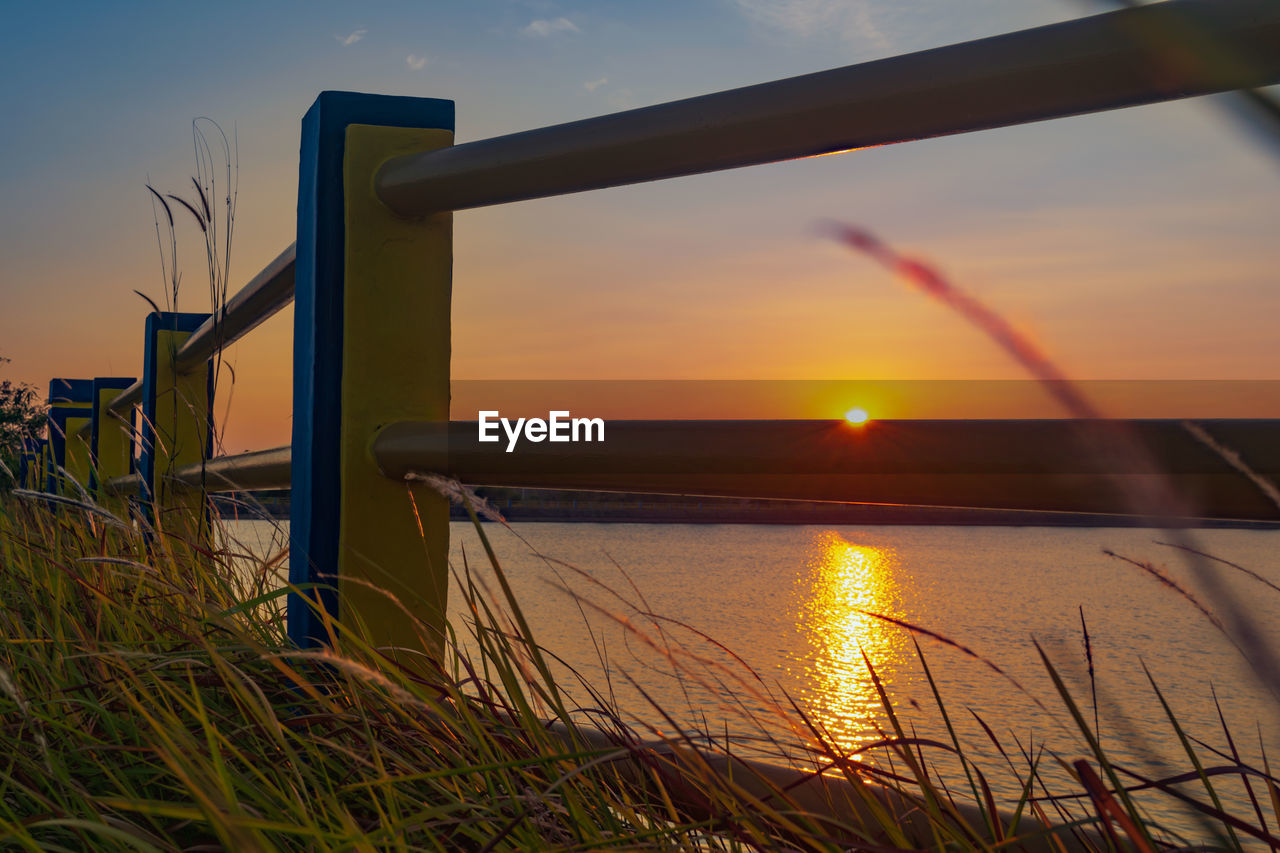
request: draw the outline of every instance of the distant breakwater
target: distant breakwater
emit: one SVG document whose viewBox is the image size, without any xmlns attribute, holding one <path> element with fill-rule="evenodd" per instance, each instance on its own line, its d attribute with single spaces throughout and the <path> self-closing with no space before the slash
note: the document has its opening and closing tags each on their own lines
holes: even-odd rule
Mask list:
<svg viewBox="0 0 1280 853">
<path fill-rule="evenodd" d="M 475 490 L 508 520 L 525 522 L 757 524 L 981 526 L 1117 527 L 1150 526 L 1144 519 L 1112 515 L 841 503 L 622 493 L 590 493 L 537 489 L 480 487 Z M 244 496 L 215 499 L 222 518 L 268 518 L 288 520 L 290 507 L 287 489 Z M 1210 521 L 1202 526 L 1253 529 L 1278 529 L 1280 524 L 1269 522 Z M 468 520 L 468 515 L 461 506 L 452 507 L 453 520 Z"/>
</svg>

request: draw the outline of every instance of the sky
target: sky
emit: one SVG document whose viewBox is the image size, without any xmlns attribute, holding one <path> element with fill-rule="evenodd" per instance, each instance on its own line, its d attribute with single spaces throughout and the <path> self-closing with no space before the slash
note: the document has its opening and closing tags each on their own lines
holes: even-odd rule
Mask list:
<svg viewBox="0 0 1280 853">
<path fill-rule="evenodd" d="M 1280 380 L 1279 313 L 1280 161 L 1217 99 L 1192 100 L 458 213 L 455 217 L 453 376 L 458 379 L 990 380 L 1023 378 L 1019 367 L 973 327 L 823 234 L 821 223 L 832 220 L 863 227 L 904 253 L 927 260 L 1026 332 L 1071 377 L 1088 380 Z M 148 185 L 187 196 L 194 167 L 192 120 L 209 116 L 234 140 L 239 171 L 230 281 L 234 291 L 294 240 L 300 119 L 320 91 L 332 89 L 453 99 L 459 143 L 890 56 L 1077 17 L 1103 8 L 1078 0 L 594 0 L 420 0 L 410 3 L 29 4 L 0 0 L 10 37 L 0 60 L 0 151 L 0 358 L 0 375 L 46 388 L 50 377 L 135 376 L 140 368 L 145 305 L 135 288 L 159 302 L 165 285 Z M 292 313 L 286 310 L 228 351 L 236 384 L 220 389 L 228 452 L 289 442 Z M 182 310 L 207 310 L 208 288 L 200 233 L 181 223 Z"/>
</svg>

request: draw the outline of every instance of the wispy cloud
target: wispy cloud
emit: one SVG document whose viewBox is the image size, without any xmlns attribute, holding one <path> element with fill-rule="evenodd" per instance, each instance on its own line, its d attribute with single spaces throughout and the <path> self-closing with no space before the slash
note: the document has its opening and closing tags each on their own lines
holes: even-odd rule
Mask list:
<svg viewBox="0 0 1280 853">
<path fill-rule="evenodd" d="M 521 30 L 522 35 L 529 37 L 548 37 L 560 33 L 580 33 L 581 29 L 566 17 L 559 17 L 555 19 L 535 19 Z"/>
<path fill-rule="evenodd" d="M 344 47 L 349 46 L 363 39 L 367 33 L 367 29 L 361 28 L 353 31 L 345 36 L 339 35 L 335 35 L 335 39 Z"/>
<path fill-rule="evenodd" d="M 876 23 L 868 0 L 734 0 L 739 9 L 749 18 L 763 25 L 804 37 L 833 33 L 848 43 L 871 44 L 882 49 L 890 49 L 890 41 Z"/>
<path fill-rule="evenodd" d="M 603 77 L 596 80 L 583 82 L 583 87 L 589 92 L 593 92 L 600 87 L 608 83 L 608 79 Z"/>
<path fill-rule="evenodd" d="M 418 56 L 411 54 L 406 57 L 406 63 L 409 69 L 413 71 L 419 71 L 423 69 L 427 62 L 426 56 Z"/>
</svg>

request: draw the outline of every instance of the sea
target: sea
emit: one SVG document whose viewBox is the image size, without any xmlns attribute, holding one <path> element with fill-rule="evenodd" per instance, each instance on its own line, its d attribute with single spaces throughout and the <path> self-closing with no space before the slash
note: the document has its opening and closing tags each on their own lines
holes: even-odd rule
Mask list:
<svg viewBox="0 0 1280 853">
<path fill-rule="evenodd" d="M 920 740 L 919 753 L 940 778 L 963 793 L 969 783 L 953 749 L 956 740 L 1005 803 L 1017 801 L 1030 763 L 1073 792 L 1062 765 L 1093 757 L 1076 715 L 1133 782 L 1168 778 L 1194 769 L 1182 746 L 1186 737 L 1207 769 L 1241 762 L 1259 768 L 1280 756 L 1280 705 L 1255 661 L 1259 648 L 1280 653 L 1280 530 L 1217 529 L 1175 532 L 1137 528 L 762 525 L 517 522 L 482 526 L 538 645 L 547 651 L 584 722 L 620 718 L 650 737 L 669 737 L 679 728 L 762 760 L 820 765 L 810 749 L 817 741 L 877 768 L 902 773 L 902 760 L 882 743 L 897 731 Z M 451 624 L 460 649 L 475 650 L 474 631 L 459 582 L 502 598 L 477 530 L 469 522 L 451 524 Z M 287 541 L 287 522 L 229 522 L 228 533 L 258 553 L 269 553 Z M 1148 791 L 1138 797 L 1154 817 L 1192 837 L 1204 837 L 1192 812 Z M 1243 785 L 1217 776 L 1232 809 L 1254 816 Z M 1179 786 L 1186 794 L 1206 799 L 1194 779 Z M 1241 628 L 1256 632 L 1255 642 L 1240 648 Z M 1258 788 L 1263 813 L 1272 813 L 1265 789 Z"/>
</svg>

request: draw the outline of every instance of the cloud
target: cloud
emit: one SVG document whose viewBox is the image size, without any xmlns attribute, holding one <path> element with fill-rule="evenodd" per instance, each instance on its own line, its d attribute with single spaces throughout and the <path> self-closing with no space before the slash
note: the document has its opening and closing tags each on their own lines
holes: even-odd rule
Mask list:
<svg viewBox="0 0 1280 853">
<path fill-rule="evenodd" d="M 406 63 L 409 69 L 415 71 L 423 70 L 427 62 L 427 58 L 424 56 L 418 56 L 411 54 L 406 57 Z"/>
<path fill-rule="evenodd" d="M 581 33 L 580 28 L 567 18 L 560 17 L 553 20 L 541 19 L 532 20 L 520 33 L 527 37 L 548 37 L 561 32 Z"/>
<path fill-rule="evenodd" d="M 874 20 L 869 0 L 732 0 L 748 18 L 762 25 L 804 37 L 833 33 L 846 42 L 868 44 L 886 50 L 891 48 L 890 41 Z"/>
<path fill-rule="evenodd" d="M 583 87 L 589 92 L 593 92 L 598 88 L 608 83 L 608 79 L 602 77 L 597 80 L 584 82 Z"/>
<path fill-rule="evenodd" d="M 335 35 L 335 39 L 344 47 L 349 46 L 363 39 L 367 32 L 367 29 L 360 28 L 353 31 L 349 34 L 345 36 Z"/>
</svg>

